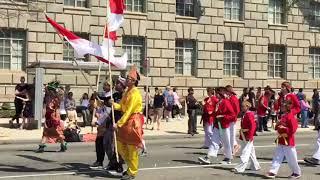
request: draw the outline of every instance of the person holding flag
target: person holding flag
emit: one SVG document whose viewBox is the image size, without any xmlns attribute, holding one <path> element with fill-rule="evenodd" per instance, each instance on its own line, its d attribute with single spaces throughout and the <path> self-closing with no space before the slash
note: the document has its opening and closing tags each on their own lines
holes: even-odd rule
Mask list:
<svg viewBox="0 0 320 180">
<path fill-rule="evenodd" d="M 115 110 L 120 110 L 123 114 L 119 121 L 115 125 L 114 123 L 114 128 L 117 132 L 117 148 L 119 153 L 127 165 L 128 166 L 127 171 L 123 173 L 122 180 L 128 180 L 133 179 L 137 176 L 138 170 L 139 160 L 139 156 L 138 149 L 143 147 L 142 143 L 143 141 L 143 132 L 142 128 L 144 120 L 144 117 L 142 113 L 142 97 L 137 87 L 140 79 L 140 76 L 137 71 L 136 66 L 132 66 L 129 72 L 126 80 L 127 88 L 122 98 L 119 103 L 113 103 Z"/>
</svg>

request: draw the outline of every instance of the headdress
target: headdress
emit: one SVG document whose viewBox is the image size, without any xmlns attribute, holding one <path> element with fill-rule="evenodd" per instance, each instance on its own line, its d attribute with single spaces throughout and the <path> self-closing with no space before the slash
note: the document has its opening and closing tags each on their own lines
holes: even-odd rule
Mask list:
<svg viewBox="0 0 320 180">
<path fill-rule="evenodd" d="M 140 79 L 139 73 L 137 71 L 136 65 L 133 65 L 130 70 L 128 74 L 128 78 L 129 77 L 136 81 L 139 81 Z"/>
</svg>

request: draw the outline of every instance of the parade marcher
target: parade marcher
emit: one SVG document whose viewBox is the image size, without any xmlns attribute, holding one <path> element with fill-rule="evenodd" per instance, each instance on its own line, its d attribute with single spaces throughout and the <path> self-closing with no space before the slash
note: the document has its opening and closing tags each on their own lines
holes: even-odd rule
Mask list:
<svg viewBox="0 0 320 180">
<path fill-rule="evenodd" d="M 237 142 L 236 137 L 236 124 L 238 116 L 240 112 L 240 106 L 239 101 L 237 95 L 233 90 L 233 88 L 231 85 L 227 85 L 226 87 L 228 98 L 229 99 L 235 113 L 235 115 L 234 119 L 230 124 L 230 143 L 232 150 L 233 154 L 235 154 L 239 151 L 240 147 Z M 250 99 L 250 90 L 249 92 L 249 101 Z M 251 94 L 252 96 L 252 93 Z"/>
<path fill-rule="evenodd" d="M 109 121 L 107 121 L 106 128 L 106 132 L 104 136 L 105 149 L 109 160 L 109 163 L 106 168 L 107 171 L 115 171 L 118 173 L 122 173 L 123 169 L 122 164 L 123 164 L 123 160 L 120 155 L 119 157 L 119 161 L 117 161 L 115 149 L 114 135 L 114 131 L 112 122 L 112 115 L 110 114 L 111 117 Z M 119 77 L 116 82 L 115 88 L 115 92 L 113 94 L 113 99 L 115 103 L 119 103 L 122 97 L 124 91 L 126 87 L 126 80 L 120 76 Z M 122 112 L 118 110 L 114 110 L 114 114 L 115 122 L 116 123 L 120 120 L 122 116 Z"/>
<path fill-rule="evenodd" d="M 224 150 L 224 153 L 225 157 L 221 163 L 226 164 L 230 164 L 233 157 L 232 156 L 232 149 L 230 145 L 230 123 L 234 121 L 235 115 L 235 113 L 232 106 L 230 102 L 226 97 L 226 91 L 224 87 L 221 87 L 216 89 L 216 95 L 219 100 L 217 104 L 216 103 L 215 114 L 216 115 L 214 123 L 214 127 L 210 141 L 209 149 L 207 155 L 204 157 L 199 157 L 198 159 L 201 163 L 210 164 L 217 158 L 217 155 L 220 148 L 219 144 L 222 142 Z"/>
<path fill-rule="evenodd" d="M 94 169 L 103 167 L 103 163 L 105 156 L 106 150 L 105 152 L 104 142 L 104 138 L 106 131 L 106 126 L 108 119 L 110 119 L 111 108 L 108 105 L 109 101 L 111 97 L 106 97 L 103 102 L 98 101 L 98 108 L 96 111 L 95 115 L 97 119 L 97 121 L 95 122 L 91 122 L 93 123 L 92 126 L 97 126 L 97 136 L 95 141 L 96 157 L 97 159 L 90 168 Z"/>
<path fill-rule="evenodd" d="M 45 90 L 46 92 L 45 96 L 46 102 L 46 109 L 45 120 L 42 138 L 41 142 L 39 146 L 38 150 L 35 151 L 38 153 L 43 153 L 46 146 L 45 144 L 49 139 L 56 142 L 60 142 L 60 152 L 65 152 L 67 149 L 67 144 L 64 140 L 65 138 L 63 134 L 64 126 L 64 125 L 60 118 L 59 108 L 60 102 L 64 94 L 63 90 L 60 87 L 60 86 L 59 82 L 55 81 L 48 83 L 48 85 Z"/>
<path fill-rule="evenodd" d="M 248 100 L 249 98 L 248 92 L 249 94 L 248 88 L 243 88 L 243 92 L 239 99 L 239 104 L 240 108 L 242 108 L 242 106 L 241 106 L 243 102 Z M 244 112 L 242 110 L 242 109 L 240 109 L 240 113 Z M 243 115 L 239 115 L 241 116 Z"/>
<path fill-rule="evenodd" d="M 276 147 L 272 162 L 271 168 L 267 174 L 266 177 L 271 178 L 275 178 L 282 163 L 284 159 L 285 157 L 287 161 L 289 166 L 292 171 L 292 173 L 289 177 L 289 178 L 293 178 L 297 179 L 297 178 L 301 177 L 301 170 L 298 164 L 296 148 L 295 147 L 295 134 L 298 127 L 298 122 L 293 113 L 291 112 L 292 108 L 292 104 L 291 100 L 287 100 L 282 103 L 281 109 L 284 114 L 281 118 L 279 122 L 277 123 L 275 128 L 278 133 L 278 136 L 276 140 L 277 147 Z"/>
<path fill-rule="evenodd" d="M 267 111 L 270 110 L 269 104 L 270 94 L 270 89 L 268 86 L 264 88 L 264 94 L 260 97 L 257 109 L 258 121 L 258 131 L 260 132 L 265 131 L 269 131 L 268 128 L 267 124 L 268 122 L 268 118 Z"/>
<path fill-rule="evenodd" d="M 198 103 L 194 96 L 194 91 L 192 87 L 191 86 L 188 90 L 188 95 L 186 99 L 187 105 L 188 121 L 188 134 L 191 134 L 193 136 L 195 134 L 200 134 L 197 131 L 197 116 L 196 111 L 198 107 Z"/>
<path fill-rule="evenodd" d="M 205 135 L 205 139 L 203 149 L 207 149 L 209 147 L 210 143 L 210 137 L 212 136 L 213 124 L 215 116 L 215 108 L 218 101 L 218 100 L 214 94 L 214 89 L 210 87 L 208 88 L 207 89 L 207 93 L 208 97 L 205 98 L 204 101 L 202 118 Z"/>
<path fill-rule="evenodd" d="M 255 111 L 256 109 L 256 95 L 254 93 L 254 87 L 250 87 L 252 88 L 249 88 L 248 98 L 250 98 L 248 100 L 251 104 L 252 105 L 250 109 L 250 111 Z"/>
<path fill-rule="evenodd" d="M 309 164 L 314 165 L 320 165 L 320 131 L 318 131 L 317 143 L 316 141 L 315 146 L 315 151 L 312 157 L 310 158 L 304 158 L 304 161 Z"/>
<path fill-rule="evenodd" d="M 122 180 L 127 180 L 134 179 L 138 172 L 139 159 L 138 148 L 142 148 L 143 135 L 142 124 L 143 126 L 144 117 L 142 113 L 142 97 L 137 87 L 140 77 L 135 66 L 133 66 L 128 74 L 126 83 L 127 85 L 127 89 L 119 103 L 113 103 L 115 110 L 120 110 L 124 113 L 121 118 L 114 126 L 117 131 L 117 145 L 118 151 L 121 156 L 127 165 L 128 169 L 123 175 Z"/>
<path fill-rule="evenodd" d="M 291 106 L 291 112 L 295 117 L 301 111 L 300 104 L 296 95 L 292 92 L 290 91 L 293 89 L 289 82 L 283 82 L 281 85 L 281 89 L 280 96 L 277 101 L 275 105 L 275 110 L 276 108 L 279 112 L 279 118 L 280 120 L 281 116 L 283 113 L 281 110 L 282 103 L 287 100 L 290 100 L 292 105 Z"/>
<path fill-rule="evenodd" d="M 249 111 L 249 110 L 251 106 L 251 103 L 247 101 L 243 101 L 242 108 L 244 112 L 244 114 L 241 120 L 241 128 L 239 133 L 240 135 L 239 139 L 241 140 L 241 154 L 240 158 L 241 162 L 234 168 L 234 171 L 240 173 L 244 172 L 249 165 L 250 170 L 254 170 L 256 171 L 261 169 L 256 157 L 255 150 L 253 143 L 254 139 L 254 135 L 256 128 L 255 120 L 253 111 Z"/>
<path fill-rule="evenodd" d="M 14 101 L 15 109 L 15 114 L 11 120 L 9 122 L 11 128 L 14 128 L 13 121 L 16 120 L 18 127 L 19 125 L 19 118 L 21 118 L 21 116 L 23 108 L 23 100 L 20 98 L 26 98 L 26 90 L 28 85 L 25 82 L 25 78 L 26 77 L 22 76 L 20 78 L 20 83 L 16 85 L 15 90 L 15 97 Z"/>
</svg>

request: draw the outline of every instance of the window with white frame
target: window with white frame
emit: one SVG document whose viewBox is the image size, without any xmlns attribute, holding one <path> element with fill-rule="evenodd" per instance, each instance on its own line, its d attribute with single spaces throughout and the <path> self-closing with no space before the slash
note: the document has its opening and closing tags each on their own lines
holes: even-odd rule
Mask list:
<svg viewBox="0 0 320 180">
<path fill-rule="evenodd" d="M 320 3 L 318 2 L 310 2 L 310 11 L 311 9 L 310 18 L 310 27 L 315 27 L 320 28 Z"/>
<path fill-rule="evenodd" d="M 67 40 L 64 40 L 64 44 L 65 43 L 63 47 L 63 60 L 66 61 L 73 61 L 75 57 L 75 53 L 74 49 Z M 78 32 L 77 36 L 81 37 L 81 38 L 89 40 L 89 34 L 83 33 L 79 34 Z M 89 59 L 89 57 L 85 57 L 83 58 L 76 58 L 76 60 L 81 61 L 88 61 Z"/>
<path fill-rule="evenodd" d="M 269 24 L 285 24 L 286 22 L 285 17 L 286 17 L 284 12 L 286 5 L 286 0 L 269 0 L 269 9 L 268 7 Z"/>
<path fill-rule="evenodd" d="M 224 76 L 234 77 L 235 76 L 240 76 L 241 65 L 242 59 L 242 47 L 243 47 L 241 43 L 227 42 L 225 42 L 224 45 L 224 53 L 223 72 Z"/>
<path fill-rule="evenodd" d="M 127 11 L 136 12 L 144 12 L 144 0 L 125 0 L 125 4 L 126 8 Z"/>
<path fill-rule="evenodd" d="M 224 18 L 230 20 L 240 21 L 243 20 L 242 16 L 242 12 L 243 0 L 225 0 L 224 13 Z"/>
<path fill-rule="evenodd" d="M 140 70 L 140 72 L 143 72 L 143 64 L 145 56 L 145 42 L 144 38 L 140 37 L 127 36 L 123 37 L 123 39 L 122 46 L 124 51 L 127 52 L 128 56 L 128 62 L 136 65 L 138 70 Z"/>
<path fill-rule="evenodd" d="M 320 48 L 310 48 L 309 51 L 309 77 L 312 79 L 320 79 Z"/>
<path fill-rule="evenodd" d="M 271 78 L 283 78 L 284 76 L 284 72 L 285 66 L 284 68 L 285 60 L 285 47 L 280 45 L 269 45 L 268 50 L 268 77 Z"/>
<path fill-rule="evenodd" d="M 0 69 L 15 70 L 20 71 L 24 69 L 26 62 L 26 33 L 22 31 L 6 30 L 1 30 L 0 28 Z"/>
<path fill-rule="evenodd" d="M 194 12 L 195 8 L 194 0 L 176 0 L 176 14 L 182 16 L 188 16 L 192 17 L 194 16 Z"/>
<path fill-rule="evenodd" d="M 64 0 L 64 5 L 69 6 L 77 7 L 86 8 L 88 7 L 88 0 Z"/>
<path fill-rule="evenodd" d="M 192 40 L 188 40 L 178 39 L 177 41 L 176 39 L 175 58 L 175 73 L 179 75 L 183 75 L 188 76 L 195 75 L 195 70 L 194 72 L 195 64 L 195 55 L 196 57 L 195 42 Z"/>
</svg>

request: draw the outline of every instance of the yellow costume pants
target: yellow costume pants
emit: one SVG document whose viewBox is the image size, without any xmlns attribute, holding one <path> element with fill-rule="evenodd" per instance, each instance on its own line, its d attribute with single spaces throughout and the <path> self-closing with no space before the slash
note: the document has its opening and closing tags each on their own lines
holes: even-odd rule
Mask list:
<svg viewBox="0 0 320 180">
<path fill-rule="evenodd" d="M 119 141 L 117 141 L 117 145 L 118 151 L 121 156 L 127 165 L 128 167 L 127 171 L 129 175 L 136 176 L 138 171 L 139 160 L 138 149 L 136 146 L 130 145 L 125 144 Z"/>
</svg>

